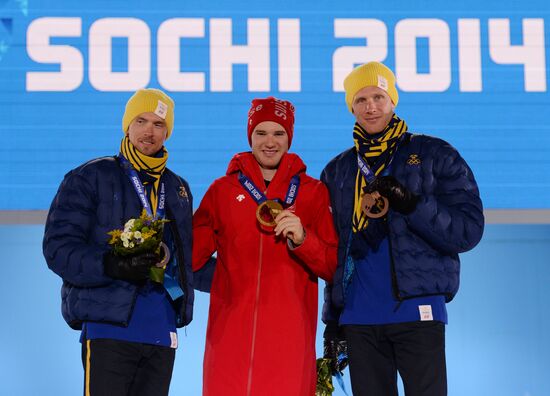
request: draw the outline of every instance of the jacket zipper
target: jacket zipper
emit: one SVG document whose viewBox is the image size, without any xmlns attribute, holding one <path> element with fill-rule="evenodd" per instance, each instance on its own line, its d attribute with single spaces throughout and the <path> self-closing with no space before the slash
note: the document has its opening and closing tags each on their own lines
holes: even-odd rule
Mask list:
<svg viewBox="0 0 550 396">
<path fill-rule="evenodd" d="M 399 301 L 394 311 L 397 311 L 401 304 L 403 300 L 399 292 L 399 288 L 396 274 L 395 265 L 392 248 L 391 232 L 390 223 L 390 217 L 388 213 L 387 223 L 388 229 L 388 245 L 390 260 L 391 275 L 392 281 L 392 286 L 395 297 Z"/>
<path fill-rule="evenodd" d="M 259 260 L 258 270 L 257 277 L 257 282 L 254 311 L 253 318 L 252 339 L 250 357 L 246 395 L 249 396 L 251 395 L 251 387 L 252 383 L 253 367 L 255 347 L 255 342 L 257 326 L 257 320 L 259 303 L 260 287 L 260 283 L 262 267 L 263 247 L 263 235 L 264 234 L 260 233 Z"/>
<path fill-rule="evenodd" d="M 177 264 L 179 276 L 179 284 L 183 291 L 184 292 L 182 304 L 183 308 L 183 313 L 184 317 L 181 317 L 180 312 L 176 312 L 177 316 L 177 324 L 182 325 L 186 321 L 187 311 L 187 304 L 189 295 L 187 278 L 185 270 L 185 258 L 183 252 L 183 242 L 179 233 L 178 227 L 175 223 L 175 219 L 169 222 L 169 226 L 173 234 L 174 244 L 175 244 L 178 263 Z M 170 208 L 166 207 L 168 217 L 173 218 Z"/>
</svg>

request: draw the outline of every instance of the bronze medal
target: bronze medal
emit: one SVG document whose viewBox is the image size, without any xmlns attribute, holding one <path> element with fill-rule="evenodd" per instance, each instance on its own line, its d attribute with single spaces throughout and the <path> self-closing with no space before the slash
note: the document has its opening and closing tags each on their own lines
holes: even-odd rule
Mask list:
<svg viewBox="0 0 550 396">
<path fill-rule="evenodd" d="M 281 204 L 275 201 L 271 200 L 266 200 L 257 207 L 256 214 L 257 219 L 259 223 L 265 226 L 272 227 L 276 226 L 275 220 L 276 216 L 284 209 Z"/>
<path fill-rule="evenodd" d="M 168 263 L 170 259 L 170 251 L 167 245 L 163 242 L 161 242 L 160 247 L 162 260 L 158 263 L 156 265 L 157 268 L 164 268 Z"/>
<path fill-rule="evenodd" d="M 388 211 L 389 207 L 389 203 L 388 199 L 382 196 L 376 191 L 372 193 L 368 193 L 364 195 L 361 201 L 361 208 L 367 217 L 372 218 L 379 218 L 385 215 Z"/>
</svg>

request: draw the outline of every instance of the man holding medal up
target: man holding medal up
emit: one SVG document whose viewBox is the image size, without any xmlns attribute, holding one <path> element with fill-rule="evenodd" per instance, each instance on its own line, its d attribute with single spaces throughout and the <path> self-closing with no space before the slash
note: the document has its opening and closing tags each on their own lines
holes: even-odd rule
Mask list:
<svg viewBox="0 0 550 396">
<path fill-rule="evenodd" d="M 193 295 L 191 262 L 192 204 L 188 183 L 165 166 L 169 155 L 163 144 L 172 132 L 174 121 L 174 102 L 165 93 L 156 89 L 140 89 L 128 100 L 122 122 L 123 137 L 119 155 L 94 159 L 69 172 L 61 184 L 49 210 L 43 244 L 44 254 L 49 267 L 63 279 L 62 294 L 62 315 L 72 329 L 81 329 L 82 359 L 85 371 L 84 395 L 151 396 L 168 395 L 177 344 L 177 328 L 187 325 L 192 320 Z M 166 219 L 162 231 L 163 261 L 155 250 L 127 255 L 115 254 L 111 245 L 109 232 L 123 227 L 130 220 L 139 218 L 143 210 L 151 220 L 157 222 Z M 142 243 L 151 231 L 144 227 L 138 235 Z"/>
<path fill-rule="evenodd" d="M 217 260 L 210 291 L 210 308 L 204 361 L 203 392 L 204 396 L 283 395 L 314 395 L 316 379 L 315 336 L 317 323 L 318 277 L 331 281 L 336 265 L 337 239 L 330 211 L 328 192 L 323 184 L 305 173 L 306 167 L 298 156 L 287 152 L 292 142 L 294 127 L 294 107 L 290 102 L 270 97 L 253 100 L 248 117 L 248 140 L 253 151 L 236 154 L 229 164 L 226 175 L 218 179 L 210 186 L 193 218 L 193 270 L 202 270 L 213 253 L 217 251 Z"/>
<path fill-rule="evenodd" d="M 344 368 L 337 357 L 347 346 L 353 394 L 359 396 L 397 396 L 397 371 L 402 376 L 406 396 L 442 396 L 447 394 L 445 346 L 446 303 L 452 300 L 458 290 L 460 265 L 458 254 L 470 250 L 480 241 L 485 223 L 477 185 L 471 170 L 456 150 L 448 143 L 438 138 L 407 132 L 406 122 L 394 113 L 399 99 L 393 72 L 380 62 L 369 62 L 354 69 L 344 80 L 346 105 L 356 120 L 353 130 L 354 147 L 340 154 L 325 167 L 321 178 L 329 188 L 333 212 L 339 235 L 338 267 L 333 282 L 326 287 L 323 320 L 327 325 L 325 332 L 325 357 L 332 358 L 334 374 Z"/>
</svg>

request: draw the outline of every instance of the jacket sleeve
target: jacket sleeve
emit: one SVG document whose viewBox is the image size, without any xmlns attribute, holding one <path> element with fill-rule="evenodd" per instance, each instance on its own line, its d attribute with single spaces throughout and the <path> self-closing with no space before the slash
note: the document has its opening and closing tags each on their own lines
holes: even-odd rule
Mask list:
<svg viewBox="0 0 550 396">
<path fill-rule="evenodd" d="M 337 263 L 338 238 L 335 230 L 327 187 L 323 184 L 319 182 L 314 195 L 315 199 L 314 204 L 309 210 L 311 219 L 304 227 L 306 234 L 304 242 L 296 248 L 291 250 L 293 254 L 297 257 L 316 275 L 329 282 L 332 282 Z"/>
<path fill-rule="evenodd" d="M 89 243 L 92 233 L 95 232 L 97 200 L 92 178 L 80 172 L 72 171 L 65 176 L 51 205 L 46 223 L 43 244 L 43 251 L 48 267 L 66 281 L 80 287 L 91 287 L 109 283 L 113 280 L 104 274 L 103 263 L 103 255 L 108 249 L 108 245 L 103 246 Z"/>
<path fill-rule="evenodd" d="M 213 211 L 215 210 L 214 203 L 214 189 L 212 185 L 207 191 L 193 217 L 193 240 L 192 263 L 194 274 L 194 278 L 195 288 L 202 291 L 209 291 L 215 269 L 216 261 L 212 256 L 216 249 L 215 229 Z"/>
<path fill-rule="evenodd" d="M 409 228 L 436 249 L 447 254 L 456 254 L 470 250 L 479 242 L 482 236 L 484 225 L 483 209 L 477 184 L 471 170 L 464 160 L 452 146 L 447 143 L 437 150 L 437 154 L 433 164 L 433 172 L 435 187 L 433 194 L 425 195 L 420 195 L 416 209 L 406 219 Z"/>
</svg>

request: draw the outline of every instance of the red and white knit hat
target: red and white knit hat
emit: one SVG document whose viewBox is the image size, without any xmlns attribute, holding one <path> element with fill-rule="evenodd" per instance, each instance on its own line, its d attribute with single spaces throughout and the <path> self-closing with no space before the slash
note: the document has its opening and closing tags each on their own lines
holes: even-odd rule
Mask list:
<svg viewBox="0 0 550 396">
<path fill-rule="evenodd" d="M 247 131 L 249 144 L 251 145 L 251 136 L 254 129 L 259 123 L 266 121 L 273 121 L 283 126 L 288 136 L 289 148 L 292 141 L 294 126 L 294 116 L 295 108 L 290 102 L 272 97 L 268 97 L 263 99 L 253 99 L 248 115 L 248 127 Z"/>
</svg>

